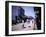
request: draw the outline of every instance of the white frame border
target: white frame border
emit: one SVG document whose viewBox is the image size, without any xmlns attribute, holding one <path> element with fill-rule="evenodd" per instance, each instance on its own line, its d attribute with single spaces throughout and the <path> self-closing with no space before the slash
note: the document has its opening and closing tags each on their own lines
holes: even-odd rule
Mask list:
<svg viewBox="0 0 46 37">
<path fill-rule="evenodd" d="M 44 19 L 43 21 L 44 17 L 43 19 L 44 15 L 44 5 L 42 4 L 32 4 L 20 3 L 11 3 L 10 1 L 9 6 L 9 35 L 14 34 L 22 34 L 33 33 L 40 33 L 44 32 Z M 12 26 L 11 23 L 12 25 L 11 19 L 12 21 L 11 14 L 12 16 L 11 9 L 12 6 L 32 6 L 37 7 L 41 7 L 41 13 L 42 11 L 41 16 L 41 30 L 33 30 L 29 31 L 31 30 L 27 31 L 11 31 Z"/>
</svg>

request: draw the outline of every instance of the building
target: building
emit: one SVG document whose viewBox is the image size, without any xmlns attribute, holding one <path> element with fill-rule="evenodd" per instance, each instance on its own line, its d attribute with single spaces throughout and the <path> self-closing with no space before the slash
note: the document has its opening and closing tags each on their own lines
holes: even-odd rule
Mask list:
<svg viewBox="0 0 46 37">
<path fill-rule="evenodd" d="M 12 6 L 12 24 L 16 24 L 17 23 L 22 22 L 22 16 L 24 16 L 24 9 L 22 7 L 16 6 Z"/>
<path fill-rule="evenodd" d="M 37 27 L 39 31 L 41 28 L 41 7 L 34 7 L 34 9 L 36 16 Z"/>
</svg>

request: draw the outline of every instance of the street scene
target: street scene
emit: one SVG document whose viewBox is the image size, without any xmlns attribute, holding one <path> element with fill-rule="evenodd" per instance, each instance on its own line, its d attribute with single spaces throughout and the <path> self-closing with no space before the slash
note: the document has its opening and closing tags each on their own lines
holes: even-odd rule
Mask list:
<svg viewBox="0 0 46 37">
<path fill-rule="evenodd" d="M 30 7 L 26 6 L 12 6 L 12 31 L 23 31 L 28 30 L 26 31 L 31 30 L 37 30 L 41 29 L 41 16 L 40 12 L 41 8 L 39 7 L 32 7 L 28 6 Z"/>
<path fill-rule="evenodd" d="M 20 31 L 25 30 L 37 30 L 37 26 L 34 19 L 30 20 L 27 20 L 24 24 L 24 22 L 16 24 L 18 25 L 13 25 L 12 27 L 12 31 L 18 30 L 22 30 Z"/>
</svg>

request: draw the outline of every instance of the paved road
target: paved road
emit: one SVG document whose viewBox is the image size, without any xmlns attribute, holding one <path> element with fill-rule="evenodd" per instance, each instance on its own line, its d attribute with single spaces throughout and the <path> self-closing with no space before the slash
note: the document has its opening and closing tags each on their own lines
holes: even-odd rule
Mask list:
<svg viewBox="0 0 46 37">
<path fill-rule="evenodd" d="M 16 25 L 13 25 L 12 27 L 12 31 L 17 31 L 28 30 L 34 30 L 34 28 L 37 29 L 36 23 L 34 26 L 34 22 L 33 24 L 31 20 L 30 23 L 26 22 L 24 23 L 20 23 Z M 24 26 L 26 28 L 23 28 L 23 24 Z"/>
</svg>

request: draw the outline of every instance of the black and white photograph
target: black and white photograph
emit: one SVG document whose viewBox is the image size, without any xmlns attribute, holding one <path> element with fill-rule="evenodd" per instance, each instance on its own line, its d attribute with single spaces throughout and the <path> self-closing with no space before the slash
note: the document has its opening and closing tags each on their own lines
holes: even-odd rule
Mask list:
<svg viewBox="0 0 46 37">
<path fill-rule="evenodd" d="M 7 0 L 5 6 L 6 4 L 6 16 L 5 14 L 6 18 L 6 33 L 7 31 L 6 35 L 14 35 L 18 34 L 17 35 L 21 34 L 19 35 L 24 34 L 39 34 L 44 33 L 44 24 L 45 26 L 44 22 L 45 16 L 44 18 L 45 13 L 44 15 L 44 9 L 45 11 L 44 6 L 45 4 L 44 3 L 40 3 L 28 2 L 18 2 L 12 1 L 14 2 L 9 1 L 9 3 Z M 9 34 L 7 34 L 7 33 L 8 33 Z"/>
<path fill-rule="evenodd" d="M 12 6 L 12 31 L 16 31 L 23 30 L 40 30 L 41 28 L 41 7 L 37 7 L 25 6 Z"/>
</svg>

